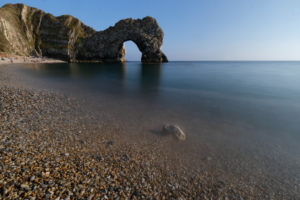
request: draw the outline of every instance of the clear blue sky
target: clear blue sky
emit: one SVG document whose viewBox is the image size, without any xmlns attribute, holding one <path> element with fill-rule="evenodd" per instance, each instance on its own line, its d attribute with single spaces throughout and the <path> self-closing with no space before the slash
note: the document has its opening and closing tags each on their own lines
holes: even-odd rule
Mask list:
<svg viewBox="0 0 300 200">
<path fill-rule="evenodd" d="M 163 29 L 165 33 L 165 40 L 162 48 L 170 60 L 300 60 L 300 0 L 21 0 L 17 1 L 13 0 L 0 0 L 0 6 L 9 3 L 22 3 L 42 9 L 55 15 L 70 14 L 78 18 L 88 25 L 98 30 L 102 30 L 114 24 L 121 19 L 130 17 L 135 18 L 141 18 L 145 16 L 152 16 L 156 18 Z M 127 59 L 132 60 L 139 60 L 141 55 L 137 48 L 133 43 L 127 42 Z"/>
</svg>

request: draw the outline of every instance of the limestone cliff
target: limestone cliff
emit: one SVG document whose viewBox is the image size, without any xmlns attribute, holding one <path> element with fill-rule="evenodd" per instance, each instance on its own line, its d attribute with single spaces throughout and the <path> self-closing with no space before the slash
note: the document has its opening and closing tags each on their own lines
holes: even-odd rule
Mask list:
<svg viewBox="0 0 300 200">
<path fill-rule="evenodd" d="M 135 20 L 130 18 L 120 21 L 113 26 L 103 31 L 97 31 L 85 25 L 79 20 L 73 16 L 67 15 L 56 17 L 41 10 L 27 6 L 23 4 L 8 4 L 0 8 L 0 52 L 5 52 L 13 54 L 26 56 L 33 55 L 39 55 L 66 60 L 71 62 L 92 61 L 124 61 L 125 53 L 124 42 L 130 40 L 134 42 L 142 53 L 142 62 L 147 63 L 151 63 L 168 62 L 167 57 L 162 53 L 161 49 L 164 35 L 162 30 L 155 19 L 151 17 L 147 17 Z"/>
</svg>

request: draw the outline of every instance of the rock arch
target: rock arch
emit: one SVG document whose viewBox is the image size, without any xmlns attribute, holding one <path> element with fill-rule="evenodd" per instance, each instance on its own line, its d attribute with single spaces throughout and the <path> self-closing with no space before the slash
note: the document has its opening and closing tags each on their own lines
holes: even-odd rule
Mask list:
<svg viewBox="0 0 300 200">
<path fill-rule="evenodd" d="M 77 55 L 76 60 L 93 60 L 116 61 L 125 61 L 125 52 L 124 42 L 131 41 L 135 43 L 142 54 L 141 62 L 146 63 L 156 63 L 167 62 L 168 60 L 164 53 L 161 50 L 164 34 L 162 30 L 155 19 L 151 17 L 144 17 L 146 18 L 134 20 L 130 18 L 128 19 L 122 20 L 115 24 L 115 26 L 109 28 L 103 31 L 96 32 L 94 35 L 86 39 L 83 42 L 79 48 L 78 47 L 79 51 Z"/>
<path fill-rule="evenodd" d="M 96 31 L 92 28 L 84 24 L 78 19 L 69 15 L 64 15 L 56 17 L 41 10 L 22 4 L 7 4 L 0 8 L 0 52 L 4 52 L 19 55 L 27 56 L 31 55 L 46 56 L 52 58 L 59 58 L 70 62 L 117 61 L 124 61 L 125 55 L 125 49 L 123 43 L 129 40 L 133 41 L 138 47 L 142 54 L 142 63 L 155 63 L 168 62 L 167 58 L 161 50 L 164 34 L 162 30 L 155 19 L 151 17 L 147 17 L 135 20 L 130 18 L 122 20 L 117 23 L 113 26 L 103 31 Z"/>
</svg>

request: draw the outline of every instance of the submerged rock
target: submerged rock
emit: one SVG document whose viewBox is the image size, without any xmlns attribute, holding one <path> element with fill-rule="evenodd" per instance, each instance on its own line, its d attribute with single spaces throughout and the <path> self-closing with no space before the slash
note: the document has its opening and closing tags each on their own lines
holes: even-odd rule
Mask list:
<svg viewBox="0 0 300 200">
<path fill-rule="evenodd" d="M 130 40 L 134 42 L 142 53 L 142 62 L 147 63 L 155 63 L 168 62 L 167 58 L 161 50 L 164 34 L 162 30 L 155 19 L 151 17 L 146 17 L 142 19 L 125 19 L 120 21 L 113 26 L 103 31 L 96 31 L 92 28 L 84 24 L 78 19 L 69 15 L 65 15 L 57 17 L 38 9 L 22 4 L 5 4 L 0 10 L 0 52 L 5 52 L 25 56 L 43 56 L 65 60 L 71 62 L 81 62 L 86 61 L 90 62 L 111 61 L 125 61 L 125 49 L 124 42 Z"/>
<path fill-rule="evenodd" d="M 167 124 L 163 126 L 163 132 L 167 134 L 171 134 L 175 136 L 178 140 L 184 140 L 186 139 L 186 135 L 185 134 L 182 130 L 178 125 L 173 125 Z"/>
</svg>

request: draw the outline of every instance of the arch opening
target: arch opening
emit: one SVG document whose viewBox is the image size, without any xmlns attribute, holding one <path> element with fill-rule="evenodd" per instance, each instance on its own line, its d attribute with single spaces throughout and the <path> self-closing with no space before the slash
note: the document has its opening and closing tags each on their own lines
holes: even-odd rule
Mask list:
<svg viewBox="0 0 300 200">
<path fill-rule="evenodd" d="M 136 43 L 130 40 L 123 42 L 125 50 L 125 60 L 128 61 L 140 61 L 142 56 L 142 53 L 138 47 Z"/>
</svg>

